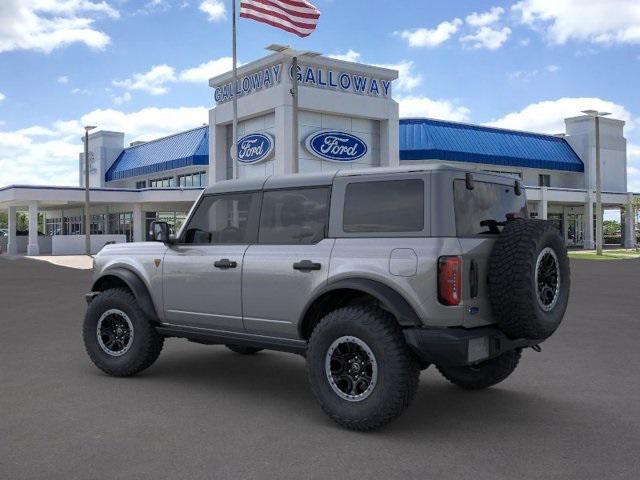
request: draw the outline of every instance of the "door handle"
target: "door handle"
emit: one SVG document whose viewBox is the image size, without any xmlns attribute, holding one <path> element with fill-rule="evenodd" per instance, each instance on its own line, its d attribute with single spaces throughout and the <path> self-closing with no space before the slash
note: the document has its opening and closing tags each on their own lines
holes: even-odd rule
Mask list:
<svg viewBox="0 0 640 480">
<path fill-rule="evenodd" d="M 302 261 L 294 263 L 293 265 L 293 269 L 303 271 L 321 270 L 321 265 L 320 263 L 316 263 L 309 260 L 302 260 Z"/>
<path fill-rule="evenodd" d="M 224 269 L 236 268 L 238 263 L 234 261 L 230 261 L 229 259 L 222 259 L 214 262 L 214 266 L 217 268 Z"/>
</svg>

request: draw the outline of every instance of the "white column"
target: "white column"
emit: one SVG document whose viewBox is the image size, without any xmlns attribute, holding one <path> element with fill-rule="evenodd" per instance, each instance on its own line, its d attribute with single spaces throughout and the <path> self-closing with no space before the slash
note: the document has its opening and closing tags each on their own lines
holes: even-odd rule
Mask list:
<svg viewBox="0 0 640 480">
<path fill-rule="evenodd" d="M 30 203 L 28 212 L 29 230 L 27 251 L 27 255 L 30 256 L 39 255 L 38 232 L 38 207 L 37 203 Z"/>
<path fill-rule="evenodd" d="M 385 167 L 398 167 L 400 164 L 399 153 L 400 149 L 399 144 L 399 119 L 394 119 L 392 120 L 383 120 L 379 122 L 380 130 L 380 166 Z"/>
<path fill-rule="evenodd" d="M 624 233 L 625 231 L 624 244 L 624 248 L 635 248 L 636 244 L 635 231 L 635 213 L 633 203 L 633 194 L 629 192 L 627 199 L 627 203 L 625 207 L 625 226 Z"/>
<path fill-rule="evenodd" d="M 547 220 L 548 216 L 548 203 L 546 198 L 547 194 L 547 187 L 541 187 L 541 196 L 539 212 L 539 218 L 543 220 Z"/>
<path fill-rule="evenodd" d="M 18 253 L 17 248 L 16 227 L 17 229 L 17 207 L 11 205 L 8 209 L 8 236 L 7 253 L 11 255 L 15 255 Z"/>
<path fill-rule="evenodd" d="M 133 213 L 133 242 L 141 242 L 145 240 L 145 236 L 144 217 L 141 204 L 134 204 Z"/>
<path fill-rule="evenodd" d="M 595 248 L 595 241 L 593 236 L 594 226 L 594 200 L 591 195 L 587 195 L 587 201 L 584 206 L 584 229 L 585 227 L 584 236 L 584 249 L 588 249 L 591 250 Z"/>
<path fill-rule="evenodd" d="M 292 106 L 288 105 L 280 105 L 275 108 L 275 158 L 274 171 L 275 175 L 286 175 L 294 172 L 294 161 L 297 167 L 298 159 L 293 159 L 291 146 L 293 141 L 292 132 Z"/>
</svg>

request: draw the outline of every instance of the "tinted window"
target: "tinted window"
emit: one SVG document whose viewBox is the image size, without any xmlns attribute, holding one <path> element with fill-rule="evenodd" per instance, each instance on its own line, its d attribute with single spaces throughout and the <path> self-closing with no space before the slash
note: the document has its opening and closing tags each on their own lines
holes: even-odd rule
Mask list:
<svg viewBox="0 0 640 480">
<path fill-rule="evenodd" d="M 424 182 L 419 179 L 367 182 L 350 183 L 346 188 L 343 222 L 343 231 L 349 233 L 402 232 L 418 232 L 423 230 L 425 202 L 424 195 Z"/>
<path fill-rule="evenodd" d="M 465 180 L 454 180 L 454 203 L 457 234 L 464 237 L 486 234 L 499 234 L 508 216 L 527 218 L 525 195 L 516 196 L 512 186 L 481 182 L 475 181 L 473 190 L 466 189 Z"/>
<path fill-rule="evenodd" d="M 328 214 L 329 190 L 325 188 L 309 188 L 304 189 L 273 191 L 264 192 L 260 221 L 259 242 L 270 244 L 313 244 L 324 238 Z"/>
<path fill-rule="evenodd" d="M 205 197 L 198 206 L 184 233 L 183 243 L 192 244 L 236 244 L 251 243 L 255 241 L 255 218 L 257 214 L 258 202 L 258 194 L 231 194 Z"/>
</svg>

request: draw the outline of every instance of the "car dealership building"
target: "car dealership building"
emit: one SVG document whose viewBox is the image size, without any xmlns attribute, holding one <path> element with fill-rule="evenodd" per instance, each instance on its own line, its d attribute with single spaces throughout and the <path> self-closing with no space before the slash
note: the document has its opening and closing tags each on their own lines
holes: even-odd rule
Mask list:
<svg viewBox="0 0 640 480">
<path fill-rule="evenodd" d="M 238 68 L 238 157 L 234 164 L 231 154 L 233 89 L 231 72 L 209 80 L 215 103 L 209 114 L 209 125 L 148 142 L 137 142 L 125 148 L 123 132 L 98 131 L 89 136 L 89 183 L 91 190 L 91 221 L 92 249 L 97 252 L 106 242 L 145 241 L 150 222 L 159 218 L 178 228 L 204 186 L 226 179 L 363 168 L 408 166 L 443 161 L 465 168 L 506 173 L 520 179 L 525 186 L 531 216 L 555 221 L 570 246 L 594 248 L 595 172 L 595 121 L 589 115 L 565 119 L 566 131 L 553 136 L 422 118 L 399 119 L 398 105 L 392 95 L 393 81 L 397 79 L 398 71 L 318 56 L 300 57 L 297 77 L 299 82 L 298 157 L 293 155 L 293 103 L 291 93 L 293 71 L 290 57 L 276 53 Z M 0 238 L 0 248 L 10 254 L 23 253 L 30 255 L 83 253 L 84 157 L 79 155 L 79 187 L 17 185 L 0 188 L 0 209 L 9 211 L 9 235 Z M 632 211 L 633 193 L 627 191 L 627 142 L 623 135 L 624 121 L 600 118 L 600 135 L 604 207 L 622 211 L 622 244 L 633 247 L 635 226 Z M 29 234 L 20 236 L 16 229 L 16 212 L 29 212 Z"/>
</svg>

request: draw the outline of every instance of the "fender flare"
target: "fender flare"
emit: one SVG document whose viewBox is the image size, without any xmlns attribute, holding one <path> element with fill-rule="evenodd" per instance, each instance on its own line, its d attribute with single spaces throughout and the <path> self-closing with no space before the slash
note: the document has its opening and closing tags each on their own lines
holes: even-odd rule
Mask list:
<svg viewBox="0 0 640 480">
<path fill-rule="evenodd" d="M 344 289 L 355 290 L 368 294 L 380 301 L 396 319 L 399 325 L 406 327 L 421 326 L 422 322 L 411 305 L 402 295 L 392 288 L 378 281 L 364 278 L 352 278 L 341 280 L 328 284 L 316 292 L 314 296 L 305 306 L 298 322 L 299 329 L 301 329 L 305 318 L 316 301 L 325 294 L 335 291 Z"/>
<path fill-rule="evenodd" d="M 105 270 L 95 281 L 92 286 L 92 292 L 101 291 L 96 289 L 102 280 L 109 276 L 117 278 L 124 282 L 134 295 L 138 304 L 146 316 L 150 319 L 156 321 L 159 319 L 150 294 L 147 287 L 138 274 L 128 269 L 121 267 L 114 268 Z"/>
</svg>

